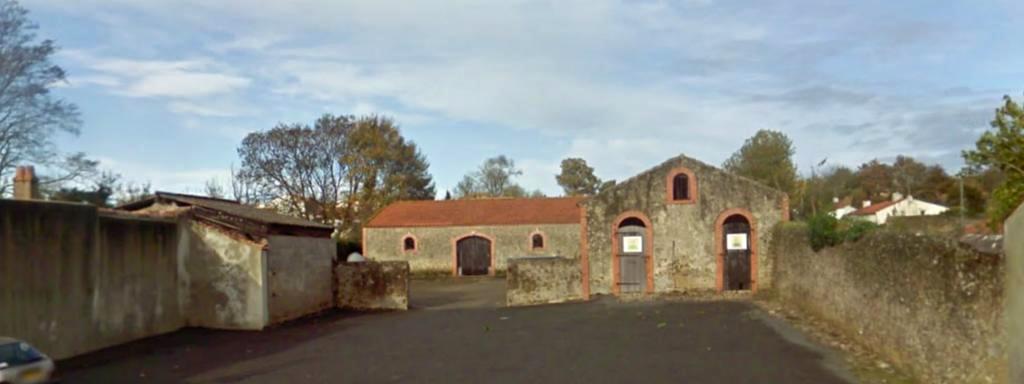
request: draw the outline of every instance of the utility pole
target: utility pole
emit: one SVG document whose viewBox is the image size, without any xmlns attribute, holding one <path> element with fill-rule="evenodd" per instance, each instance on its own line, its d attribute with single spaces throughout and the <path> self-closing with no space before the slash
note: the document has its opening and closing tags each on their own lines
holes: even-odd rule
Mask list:
<svg viewBox="0 0 1024 384">
<path fill-rule="evenodd" d="M 964 185 L 964 181 L 965 173 L 961 170 L 959 180 L 959 198 L 960 210 L 959 214 L 960 218 L 960 229 L 962 232 L 964 228 L 965 214 L 965 208 Z"/>
</svg>

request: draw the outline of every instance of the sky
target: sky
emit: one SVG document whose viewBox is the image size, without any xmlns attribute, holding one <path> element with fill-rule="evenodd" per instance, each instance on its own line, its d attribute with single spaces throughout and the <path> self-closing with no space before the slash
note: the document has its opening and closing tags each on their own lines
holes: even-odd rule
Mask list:
<svg viewBox="0 0 1024 384">
<path fill-rule="evenodd" d="M 986 129 L 1003 95 L 1024 98 L 1024 3 L 1017 1 L 838 1 L 798 0 L 781 2 L 709 0 L 651 1 L 386 1 L 297 0 L 284 2 L 170 0 L 23 0 L 42 37 L 55 40 L 60 50 L 53 59 L 68 72 L 68 81 L 54 92 L 82 110 L 82 134 L 57 138 L 61 150 L 85 152 L 128 180 L 152 182 L 154 189 L 197 193 L 210 178 L 227 184 L 230 167 L 239 165 L 236 149 L 246 133 L 269 129 L 280 123 L 312 123 L 320 114 L 385 114 L 397 120 L 405 136 L 417 143 L 428 160 L 440 196 L 488 157 L 507 154 L 523 171 L 519 184 L 554 196 L 562 193 L 554 178 L 564 157 L 583 157 L 601 178 L 622 180 L 681 153 L 718 166 L 760 128 L 782 131 L 794 141 L 797 165 L 805 174 L 818 161 L 854 166 L 872 159 L 890 160 L 901 153 L 957 171 L 962 165 L 960 154 Z"/>
</svg>

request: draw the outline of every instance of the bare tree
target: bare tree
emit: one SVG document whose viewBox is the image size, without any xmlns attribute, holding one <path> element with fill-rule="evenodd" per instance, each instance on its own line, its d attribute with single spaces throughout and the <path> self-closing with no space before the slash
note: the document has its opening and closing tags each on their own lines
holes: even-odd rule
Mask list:
<svg viewBox="0 0 1024 384">
<path fill-rule="evenodd" d="M 78 111 L 75 105 L 53 97 L 49 91 L 55 84 L 65 81 L 65 72 L 58 66 L 51 63 L 49 58 L 57 49 L 51 40 L 37 41 L 35 32 L 39 27 L 27 18 L 27 11 L 14 0 L 0 0 L 0 195 L 7 193 L 11 186 L 10 175 L 17 164 L 28 162 L 46 166 L 60 160 L 52 140 L 53 135 L 60 131 L 78 135 L 80 123 Z M 63 179 L 70 176 L 63 175 L 55 177 Z"/>
</svg>

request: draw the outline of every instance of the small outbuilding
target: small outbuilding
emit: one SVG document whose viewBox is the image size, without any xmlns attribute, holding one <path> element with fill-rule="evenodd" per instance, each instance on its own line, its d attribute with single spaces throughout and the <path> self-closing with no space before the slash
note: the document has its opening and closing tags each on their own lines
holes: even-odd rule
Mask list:
<svg viewBox="0 0 1024 384">
<path fill-rule="evenodd" d="M 149 215 L 178 218 L 179 285 L 187 294 L 182 305 L 189 326 L 228 329 L 261 329 L 270 325 L 321 311 L 333 305 L 332 282 L 336 245 L 332 239 L 333 227 L 222 199 L 163 192 L 157 192 L 154 196 L 118 207 L 119 209 Z"/>
</svg>

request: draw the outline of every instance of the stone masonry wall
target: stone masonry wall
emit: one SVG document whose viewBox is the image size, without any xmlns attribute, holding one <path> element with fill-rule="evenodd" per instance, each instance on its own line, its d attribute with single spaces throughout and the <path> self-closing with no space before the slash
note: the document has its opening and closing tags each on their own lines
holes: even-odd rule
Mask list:
<svg viewBox="0 0 1024 384">
<path fill-rule="evenodd" d="M 1005 316 L 1007 323 L 1008 340 L 1014 340 L 1009 344 L 1010 378 L 1010 383 L 1024 383 L 1024 209 L 1019 208 L 1006 222 L 1004 243 L 1006 252 L 1007 262 L 1006 289 L 1007 295 Z"/>
<path fill-rule="evenodd" d="M 518 306 L 555 303 L 584 300 L 580 265 L 578 259 L 554 257 L 536 257 L 534 258 L 515 258 L 510 261 L 506 277 L 507 283 L 507 306 Z"/>
<path fill-rule="evenodd" d="M 365 228 L 364 253 L 368 259 L 379 261 L 408 261 L 412 272 L 434 272 L 451 274 L 454 267 L 454 242 L 456 238 L 475 233 L 495 240 L 494 249 L 495 270 L 506 270 L 508 258 L 532 256 L 558 256 L 578 259 L 580 228 L 578 224 L 558 224 L 551 225 L 448 227 L 376 228 Z M 530 237 L 536 230 L 545 235 L 545 248 L 540 250 L 532 250 Z M 404 252 L 402 245 L 403 238 L 411 234 L 417 239 L 417 250 L 410 252 Z"/>
<path fill-rule="evenodd" d="M 335 275 L 337 290 L 335 301 L 336 308 L 359 310 L 407 310 L 409 303 L 409 263 L 400 261 L 380 262 L 366 261 L 365 262 L 339 263 L 335 268 Z"/>
<path fill-rule="evenodd" d="M 810 249 L 805 225 L 787 224 L 776 229 L 770 251 L 775 256 L 774 283 L 775 296 L 785 305 L 807 311 L 829 321 L 835 330 L 861 343 L 914 374 L 926 383 L 1006 383 L 1007 339 L 1003 326 L 1003 262 L 998 256 L 982 255 L 961 247 L 953 240 L 889 231 L 876 231 L 857 241 L 815 253 Z"/>
<path fill-rule="evenodd" d="M 715 224 L 720 215 L 728 209 L 739 208 L 752 212 L 757 241 L 754 245 L 758 254 L 758 273 L 754 280 L 759 288 L 768 288 L 771 283 L 772 260 L 763 251 L 771 239 L 771 233 L 768 229 L 784 219 L 786 212 L 786 195 L 745 178 L 730 174 L 702 162 L 680 156 L 623 182 L 585 201 L 589 261 L 590 291 L 599 295 L 613 292 L 612 240 L 614 220 L 621 214 L 628 211 L 637 211 L 646 215 L 653 224 L 653 280 L 655 293 L 692 290 L 712 290 L 716 288 L 718 273 L 715 234 Z M 696 179 L 697 200 L 691 204 L 667 204 L 667 177 L 676 167 L 685 167 L 692 171 Z"/>
<path fill-rule="evenodd" d="M 177 226 L 174 221 L 128 217 L 99 211 L 94 207 L 84 205 L 29 201 L 0 200 L 0 335 L 26 340 L 57 360 L 122 343 L 179 329 L 186 324 L 180 308 L 177 281 Z"/>
</svg>

